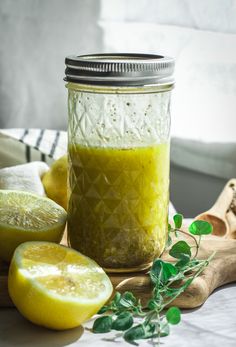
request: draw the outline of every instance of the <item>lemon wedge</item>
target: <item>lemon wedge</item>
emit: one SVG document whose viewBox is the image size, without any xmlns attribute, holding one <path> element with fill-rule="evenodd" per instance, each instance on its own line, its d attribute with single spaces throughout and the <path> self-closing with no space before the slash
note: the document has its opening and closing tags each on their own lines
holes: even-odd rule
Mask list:
<svg viewBox="0 0 236 347">
<path fill-rule="evenodd" d="M 74 250 L 61 245 L 49 242 L 27 242 L 20 245 L 15 252 L 10 267 L 8 281 L 8 285 L 10 297 L 21 314 L 33 323 L 52 329 L 61 330 L 72 328 L 78 326 L 95 314 L 101 308 L 111 295 L 113 290 L 110 280 L 102 268 L 89 258 Z"/>
<path fill-rule="evenodd" d="M 0 259 L 10 262 L 12 256 L 17 246 L 23 242 L 36 240 L 37 241 L 47 241 L 60 242 L 64 231 L 67 215 L 66 211 L 60 206 L 50 199 L 27 192 L 18 191 L 0 190 Z"/>
</svg>

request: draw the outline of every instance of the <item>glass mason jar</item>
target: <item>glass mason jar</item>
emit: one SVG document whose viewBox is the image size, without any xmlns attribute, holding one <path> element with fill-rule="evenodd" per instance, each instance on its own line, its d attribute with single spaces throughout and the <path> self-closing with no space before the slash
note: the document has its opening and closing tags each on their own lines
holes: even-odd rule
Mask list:
<svg viewBox="0 0 236 347">
<path fill-rule="evenodd" d="M 71 56 L 66 58 L 66 77 L 68 92 L 68 111 L 69 115 L 68 134 L 69 180 L 68 229 L 68 239 L 71 246 L 94 260 L 109 272 L 128 272 L 146 269 L 150 266 L 155 257 L 160 256 L 164 249 L 168 233 L 169 169 L 170 97 L 173 86 L 173 77 L 174 64 L 173 59 L 157 55 L 131 54 L 101 54 L 85 56 Z"/>
</svg>

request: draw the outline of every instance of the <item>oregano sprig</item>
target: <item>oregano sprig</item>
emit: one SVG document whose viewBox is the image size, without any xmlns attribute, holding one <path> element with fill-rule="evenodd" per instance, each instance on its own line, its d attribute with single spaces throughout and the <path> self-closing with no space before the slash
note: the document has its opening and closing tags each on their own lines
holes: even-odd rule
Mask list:
<svg viewBox="0 0 236 347">
<path fill-rule="evenodd" d="M 201 260 L 197 259 L 199 249 L 202 235 L 206 235 L 212 233 L 212 225 L 205 221 L 198 220 L 193 222 L 189 227 L 187 231 L 182 230 L 183 216 L 177 213 L 173 218 L 173 226 L 168 223 L 168 233 L 167 248 L 169 248 L 169 255 L 175 259 L 175 262 L 168 262 L 158 258 L 154 261 L 149 273 L 150 279 L 153 285 L 152 295 L 144 308 L 141 304 L 141 301 L 130 292 L 121 293 L 117 292 L 111 301 L 101 309 L 98 313 L 103 315 L 95 320 L 92 329 L 94 333 L 105 333 L 113 330 L 122 331 L 124 340 L 132 344 L 137 345 L 137 340 L 153 338 L 157 340 L 157 345 L 161 344 L 159 339 L 170 334 L 170 325 L 177 325 L 181 320 L 181 313 L 179 308 L 171 305 L 175 299 L 185 291 L 195 278 L 201 274 L 215 255 L 214 252 L 207 260 Z M 189 237 L 194 240 L 194 245 L 190 245 L 187 241 L 183 240 L 178 241 L 172 245 L 172 234 L 178 237 L 181 233 L 185 234 Z M 137 325 L 135 322 L 134 317 L 141 319 Z M 193 256 L 192 249 L 196 248 Z"/>
</svg>

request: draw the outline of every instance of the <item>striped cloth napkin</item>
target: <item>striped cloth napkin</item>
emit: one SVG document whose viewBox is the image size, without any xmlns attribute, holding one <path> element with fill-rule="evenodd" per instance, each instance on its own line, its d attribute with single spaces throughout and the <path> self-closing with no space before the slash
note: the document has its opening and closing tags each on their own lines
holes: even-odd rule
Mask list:
<svg viewBox="0 0 236 347">
<path fill-rule="evenodd" d="M 58 159 L 66 153 L 67 149 L 67 131 L 62 131 L 43 129 L 0 129 L 0 168 L 7 167 L 33 161 L 43 161 L 51 164 L 52 160 Z"/>
</svg>

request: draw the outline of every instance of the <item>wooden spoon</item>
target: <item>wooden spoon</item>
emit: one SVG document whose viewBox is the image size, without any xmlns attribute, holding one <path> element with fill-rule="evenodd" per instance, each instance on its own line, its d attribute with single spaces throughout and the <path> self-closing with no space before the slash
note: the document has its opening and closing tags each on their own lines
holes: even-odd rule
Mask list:
<svg viewBox="0 0 236 347">
<path fill-rule="evenodd" d="M 223 236 L 230 232 L 228 231 L 230 230 L 228 221 L 226 217 L 226 214 L 229 209 L 233 199 L 234 194 L 234 190 L 236 187 L 236 179 L 230 179 L 232 180 L 228 181 L 220 195 L 214 205 L 207 211 L 202 213 L 195 218 L 195 219 L 208 221 L 208 222 L 212 224 L 213 228 L 213 234 L 219 236 Z"/>
<path fill-rule="evenodd" d="M 231 210 L 227 213 L 226 217 L 228 222 L 229 228 L 229 230 L 225 237 L 229 239 L 236 239 L 236 216 L 232 210 Z"/>
</svg>

